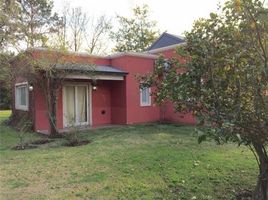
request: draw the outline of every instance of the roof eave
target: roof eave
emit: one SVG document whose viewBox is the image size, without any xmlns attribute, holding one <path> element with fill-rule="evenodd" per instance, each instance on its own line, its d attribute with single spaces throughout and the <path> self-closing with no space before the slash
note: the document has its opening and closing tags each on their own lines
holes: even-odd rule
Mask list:
<svg viewBox="0 0 268 200">
<path fill-rule="evenodd" d="M 88 73 L 86 72 L 90 73 L 103 74 L 115 74 L 120 75 L 118 74 L 122 75 L 126 75 L 130 73 L 126 72 L 117 72 L 101 71 L 93 71 L 95 70 L 90 71 L 86 71 L 81 69 L 82 70 L 76 69 L 56 69 L 59 70 L 63 70 L 73 73 L 75 72 L 80 73 L 86 73 L 84 72 Z"/>
<path fill-rule="evenodd" d="M 157 59 L 158 57 L 158 56 L 146 53 L 142 53 L 128 52 L 121 52 L 123 53 L 118 53 L 111 55 L 110 55 L 106 57 L 112 59 L 126 56 L 136 57 L 139 57 L 151 59 Z"/>
<path fill-rule="evenodd" d="M 146 53 L 154 54 L 157 53 L 161 53 L 161 52 L 177 48 L 177 47 L 182 46 L 186 44 L 186 42 L 183 42 L 183 43 L 171 45 L 168 46 L 155 49 L 145 52 Z"/>
</svg>

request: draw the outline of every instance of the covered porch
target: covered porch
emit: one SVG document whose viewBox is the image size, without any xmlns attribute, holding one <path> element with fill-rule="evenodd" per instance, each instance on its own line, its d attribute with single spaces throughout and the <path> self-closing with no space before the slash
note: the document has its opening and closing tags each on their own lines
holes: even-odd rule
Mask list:
<svg viewBox="0 0 268 200">
<path fill-rule="evenodd" d="M 108 127 L 116 125 L 121 125 L 126 123 L 126 86 L 125 77 L 128 73 L 111 66 L 102 66 L 104 65 L 94 66 L 93 71 L 91 65 L 88 66 L 84 64 L 82 66 L 76 63 L 71 65 L 60 64 L 56 65 L 56 69 L 67 72 L 61 84 L 61 89 L 59 90 L 57 110 L 57 127 L 60 132 L 68 132 L 74 128 L 80 130 L 91 129 L 101 127 Z M 35 130 L 42 133 L 46 133 L 50 132 L 44 127 L 48 127 L 48 122 L 47 113 L 42 99 L 41 97 L 37 99 L 36 119 Z"/>
<path fill-rule="evenodd" d="M 125 107 L 125 77 L 128 73 L 111 66 L 93 66 L 93 72 L 92 70 L 92 66 L 88 65 L 71 66 L 69 65 L 57 65 L 57 69 L 64 69 L 69 71 L 62 85 L 62 107 L 63 105 L 62 116 L 63 124 L 62 131 L 65 131 L 71 127 L 80 127 L 83 129 L 91 127 L 108 126 L 116 124 L 124 124 L 124 112 L 122 112 Z M 121 108 L 121 114 L 118 112 Z"/>
</svg>

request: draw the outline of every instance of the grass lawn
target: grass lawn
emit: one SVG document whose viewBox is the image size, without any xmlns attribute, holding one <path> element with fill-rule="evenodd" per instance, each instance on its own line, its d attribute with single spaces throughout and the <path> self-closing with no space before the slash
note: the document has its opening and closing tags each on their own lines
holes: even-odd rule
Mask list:
<svg viewBox="0 0 268 200">
<path fill-rule="evenodd" d="M 200 200 L 221 199 L 234 199 L 235 193 L 242 189 L 251 189 L 255 184 L 257 173 L 257 168 L 254 158 L 246 148 L 231 144 L 219 146 L 212 142 L 205 142 L 199 145 L 194 135 L 194 127 L 154 124 L 148 125 L 126 126 L 122 127 L 88 131 L 79 135 L 84 138 L 90 139 L 94 142 L 87 145 L 78 147 L 65 147 L 61 145 L 65 139 L 58 139 L 51 143 L 43 145 L 36 149 L 19 151 L 11 150 L 11 146 L 17 145 L 18 139 L 14 130 L 8 127 L 0 125 L 0 199 L 133 199 L 183 199 L 187 200 L 196 199 Z M 28 133 L 27 140 L 33 140 L 43 136 Z M 1 111 L 2 120 L 9 114 Z"/>
<path fill-rule="evenodd" d="M 7 119 L 11 114 L 11 110 L 0 110 L 0 121 Z"/>
</svg>

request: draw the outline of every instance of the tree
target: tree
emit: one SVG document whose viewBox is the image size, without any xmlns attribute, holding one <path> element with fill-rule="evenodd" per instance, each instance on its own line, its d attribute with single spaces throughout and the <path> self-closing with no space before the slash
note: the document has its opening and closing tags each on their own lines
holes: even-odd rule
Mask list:
<svg viewBox="0 0 268 200">
<path fill-rule="evenodd" d="M 11 1 L 0 0 L 0 42 L 1 52 L 3 52 L 4 47 L 7 47 L 14 46 L 18 39 L 19 39 L 16 33 L 17 29 L 18 31 L 18 26 L 16 25 L 15 24 L 13 19 L 17 17 L 19 12 L 19 7 L 15 0 Z"/>
<path fill-rule="evenodd" d="M 70 47 L 68 36 L 67 32 L 68 32 L 68 23 L 69 18 L 70 8 L 69 4 L 66 2 L 65 1 L 63 7 L 62 11 L 61 22 L 59 26 L 58 25 L 58 29 L 55 33 L 51 34 L 50 35 L 48 42 L 48 46 L 53 48 L 65 51 L 69 49 Z"/>
<path fill-rule="evenodd" d="M 83 40 L 85 36 L 86 31 L 86 27 L 88 23 L 89 19 L 86 13 L 83 13 L 81 7 L 76 7 L 78 8 L 72 8 L 69 21 L 69 25 L 71 33 L 71 38 L 72 38 L 70 42 L 74 51 L 79 51 L 81 47 Z"/>
<path fill-rule="evenodd" d="M 142 7 L 138 6 L 133 9 L 134 16 L 131 18 L 121 16 L 117 16 L 118 21 L 119 23 L 119 27 L 117 31 L 111 33 L 111 37 L 116 43 L 114 50 L 118 52 L 133 51 L 140 52 L 144 51 L 155 41 L 159 34 L 159 32 L 156 27 L 156 21 L 149 21 L 149 9 L 147 5 L 143 5 Z"/>
<path fill-rule="evenodd" d="M 198 133 L 200 142 L 208 137 L 212 137 L 220 144 L 230 141 L 245 145 L 253 152 L 259 167 L 259 175 L 255 190 L 253 193 L 253 199 L 258 200 L 268 200 L 268 158 L 267 154 L 268 134 L 268 14 L 268 9 L 264 7 L 262 2 L 258 0 L 228 0 L 222 9 L 220 14 L 211 13 L 209 19 L 201 19 L 196 22 L 192 30 L 186 34 L 186 44 L 178 50 L 181 62 L 173 58 L 168 60 L 161 57 L 157 61 L 154 72 L 151 75 L 140 78 L 145 82 L 142 86 L 155 86 L 156 88 L 154 95 L 158 103 L 162 103 L 167 99 L 171 100 L 178 111 L 192 112 L 197 117 L 199 128 Z"/>
<path fill-rule="evenodd" d="M 17 27 L 14 34 L 16 34 L 18 38 L 22 43 L 26 43 L 27 47 L 45 46 L 48 39 L 48 34 L 52 33 L 57 31 L 58 27 L 61 23 L 61 20 L 56 13 L 52 14 L 53 2 L 49 0 L 19 0 L 21 1 L 16 1 L 19 11 L 17 15 L 13 16 L 12 21 L 9 25 L 11 27 Z"/>
<path fill-rule="evenodd" d="M 11 95 L 11 90 L 12 92 L 11 85 L 12 75 L 10 66 L 9 61 L 13 54 L 10 52 L 1 52 L 0 50 L 0 109 L 10 109 L 11 107 L 12 100 Z"/>
<path fill-rule="evenodd" d="M 85 50 L 91 54 L 99 54 L 106 50 L 107 46 L 107 40 L 105 40 L 105 36 L 106 37 L 108 32 L 112 29 L 111 20 L 109 19 L 104 15 L 103 15 L 94 20 L 93 18 L 91 21 L 91 26 L 88 31 L 86 35 L 86 39 L 88 48 Z"/>
<path fill-rule="evenodd" d="M 1 100 L 4 101 L 0 103 L 5 105 L 5 107 L 10 107 L 11 101 L 11 72 L 9 63 L 12 53 L 9 51 L 20 51 L 20 49 L 26 46 L 28 47 L 45 46 L 49 34 L 54 33 L 61 24 L 61 20 L 56 13 L 52 15 L 53 2 L 49 0 L 11 0 L 7 1 L 3 0 L 0 0 L 0 10 L 1 8 L 0 17 L 0 58 L 1 74 L 0 78 L 1 84 Z"/>
<path fill-rule="evenodd" d="M 9 61 L 13 55 L 13 53 L 9 51 L 8 47 L 14 47 L 18 39 L 17 35 L 14 33 L 17 29 L 17 26 L 13 26 L 13 22 L 12 20 L 18 13 L 19 9 L 18 4 L 15 3 L 15 1 L 8 1 L 0 0 L 0 55 L 0 109 L 10 109 L 11 105 L 11 79 L 12 75 L 11 73 Z M 2 12 L 5 10 L 7 12 Z"/>
<path fill-rule="evenodd" d="M 65 50 L 71 50 L 76 51 L 85 50 L 91 54 L 100 54 L 104 52 L 108 47 L 107 42 L 108 33 L 109 33 L 112 27 L 111 23 L 111 19 L 108 18 L 104 15 L 100 16 L 96 18 L 89 16 L 87 13 L 83 12 L 81 7 L 74 8 L 70 8 L 69 4 L 65 4 L 62 13 L 62 26 L 58 29 L 57 33 L 53 35 L 50 39 L 49 44 L 55 48 Z"/>
</svg>

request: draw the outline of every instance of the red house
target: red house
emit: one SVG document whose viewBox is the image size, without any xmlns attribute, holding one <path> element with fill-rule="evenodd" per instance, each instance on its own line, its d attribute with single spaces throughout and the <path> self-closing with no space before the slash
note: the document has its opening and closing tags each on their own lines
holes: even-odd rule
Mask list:
<svg viewBox="0 0 268 200">
<path fill-rule="evenodd" d="M 150 96 L 151 88 L 140 89 L 136 75 L 149 73 L 153 70 L 155 61 L 160 54 L 169 57 L 174 56 L 175 48 L 184 42 L 182 38 L 164 32 L 158 40 L 151 45 L 146 52 L 140 53 L 129 52 L 123 53 L 119 53 L 107 56 L 96 56 L 80 53 L 65 53 L 61 55 L 61 62 L 55 64 L 55 70 L 65 70 L 69 72 L 64 78 L 58 91 L 57 106 L 57 128 L 63 131 L 74 125 L 91 127 L 116 124 L 131 124 L 164 121 L 194 124 L 195 120 L 191 114 L 175 113 L 171 102 L 161 106 L 156 105 L 152 97 Z M 34 131 L 45 133 L 49 133 L 49 124 L 46 99 L 39 85 L 32 82 L 24 76 L 16 75 L 14 83 L 13 100 L 13 114 L 18 116 L 22 113 L 28 113 L 33 123 L 33 127 Z M 59 52 L 41 48 L 26 50 L 27 55 L 30 55 L 30 60 L 37 60 L 51 56 L 51 51 L 54 56 L 60 53 Z M 20 66 L 25 64 L 24 59 L 18 56 L 12 62 L 13 70 L 19 70 Z M 94 66 L 94 77 L 81 72 L 88 71 L 93 62 Z"/>
</svg>

